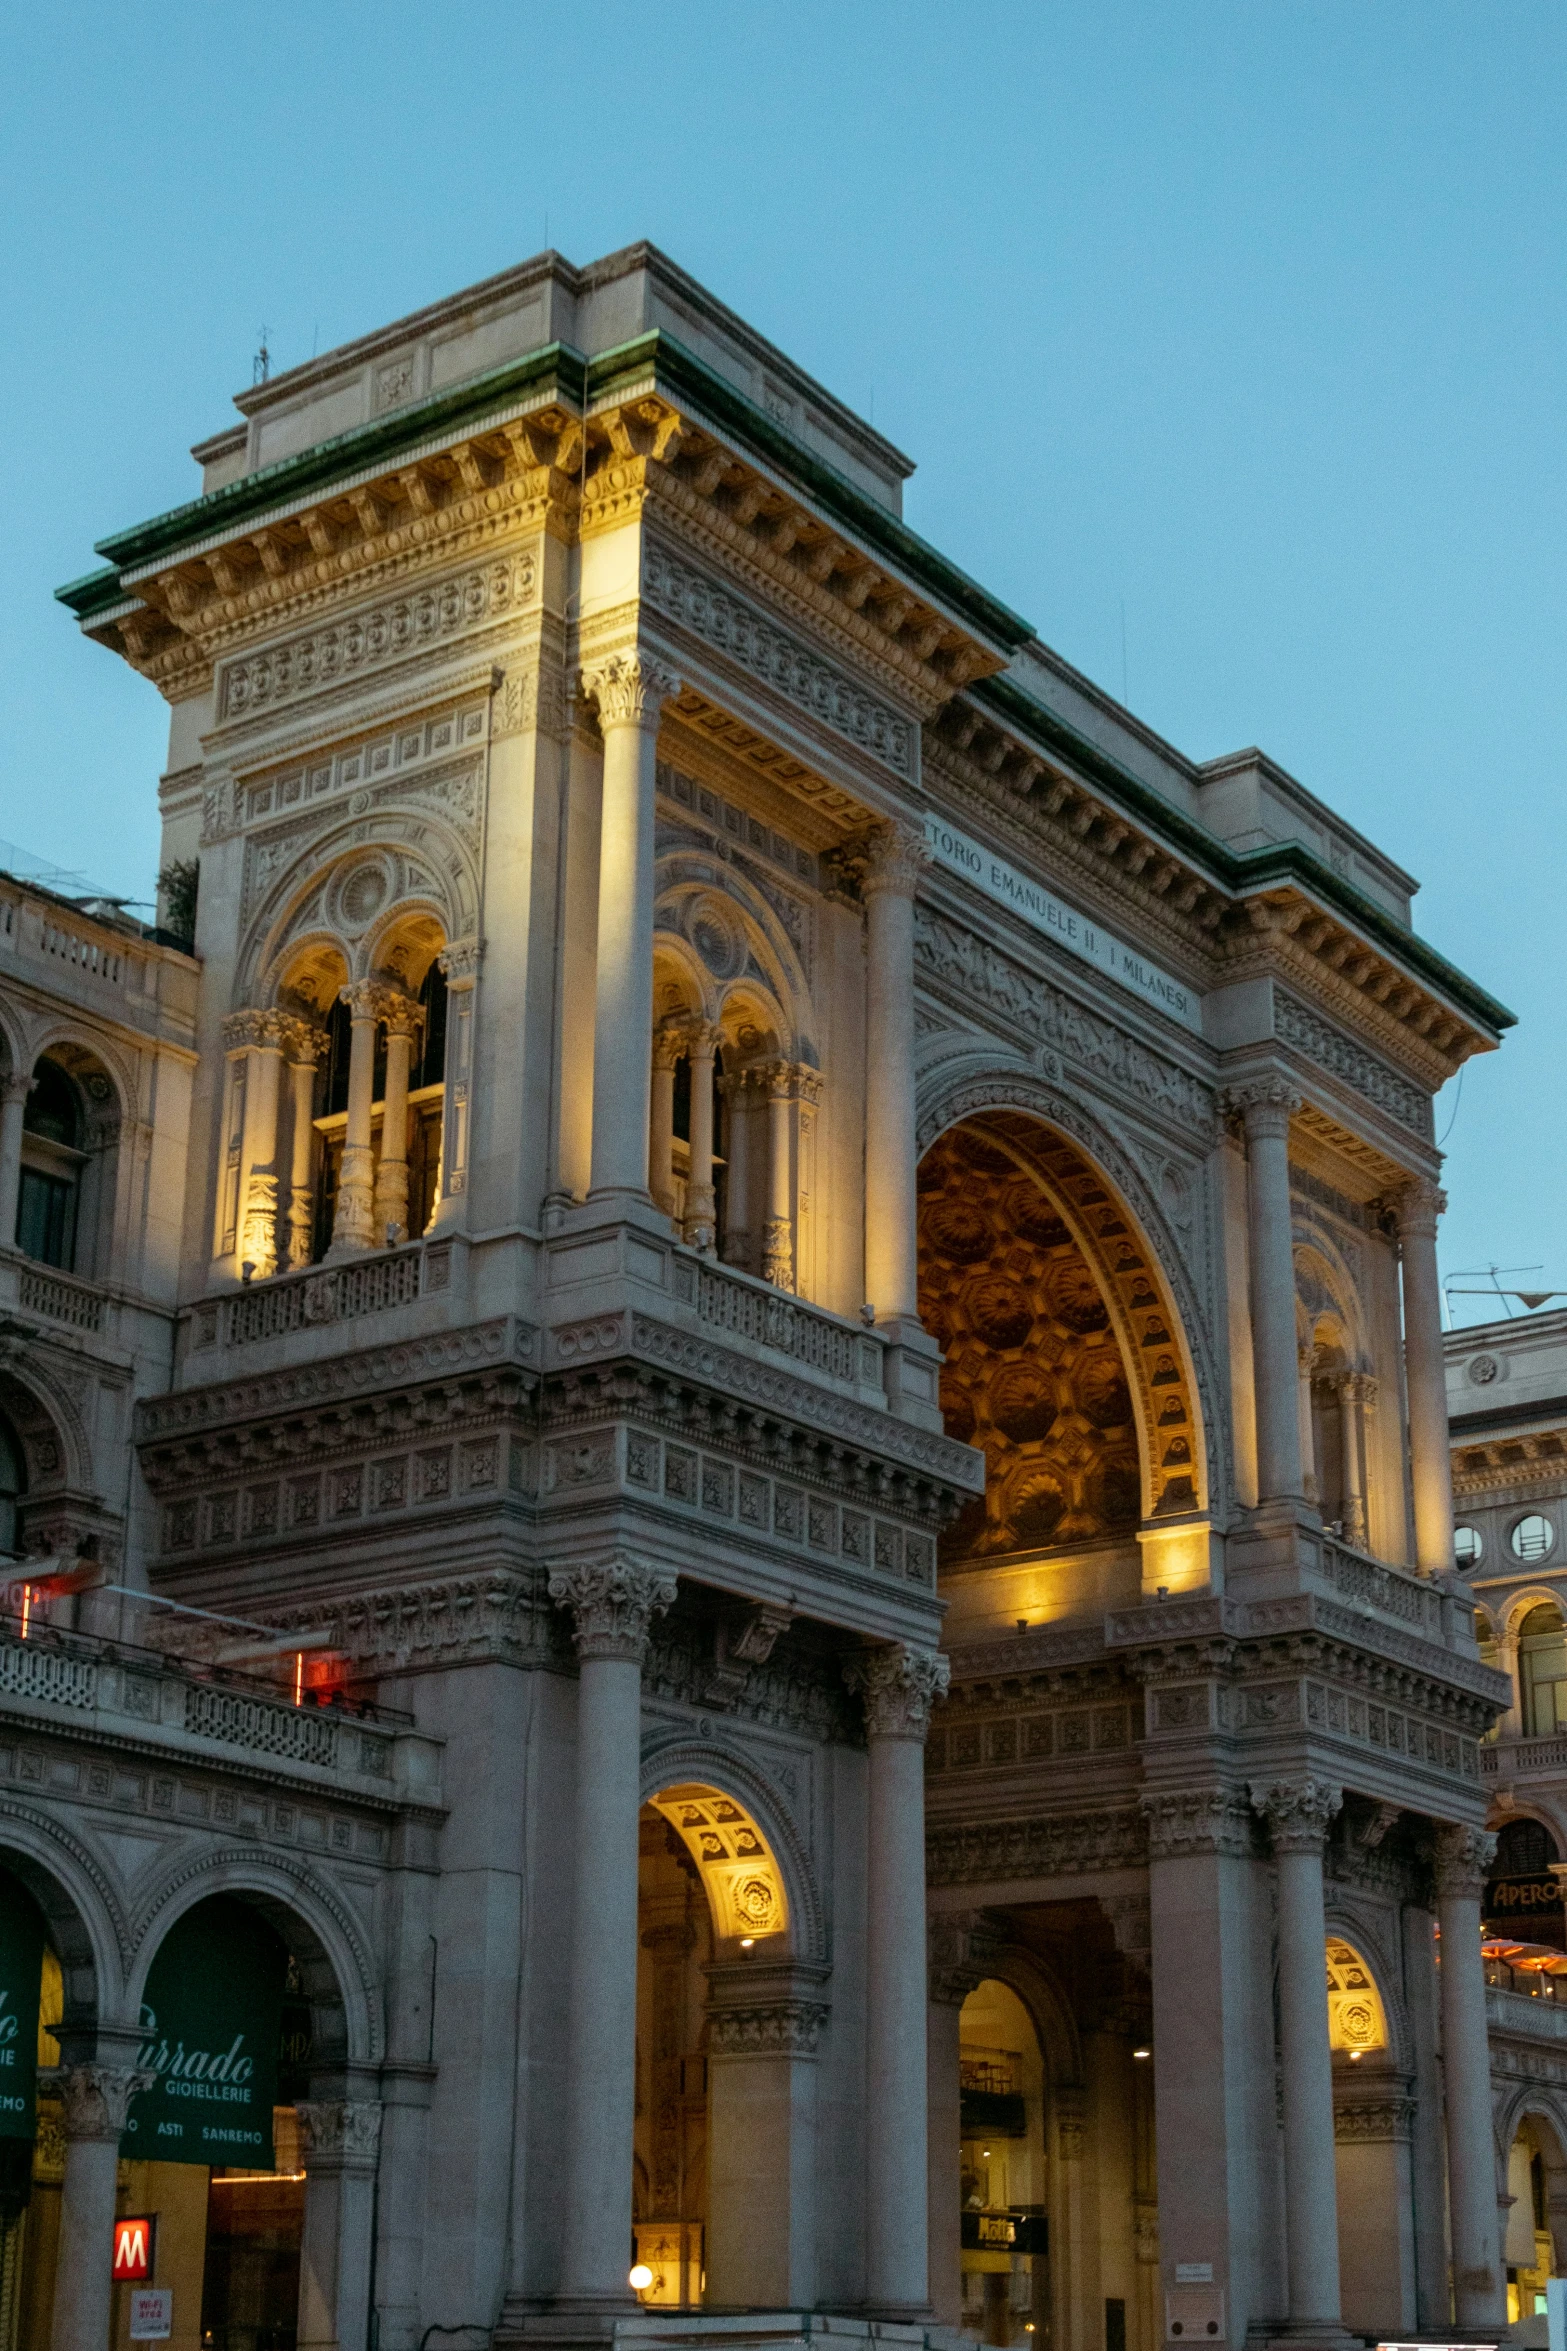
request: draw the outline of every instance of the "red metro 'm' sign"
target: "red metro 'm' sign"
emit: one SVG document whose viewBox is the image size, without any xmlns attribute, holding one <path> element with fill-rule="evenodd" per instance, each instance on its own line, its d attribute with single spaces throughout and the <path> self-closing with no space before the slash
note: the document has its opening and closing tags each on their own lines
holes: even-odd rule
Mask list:
<svg viewBox="0 0 1567 2351">
<path fill-rule="evenodd" d="M 112 2273 L 113 2282 L 138 2283 L 148 2281 L 152 2274 L 156 2215 L 119 2217 L 114 2223 Z"/>
</svg>

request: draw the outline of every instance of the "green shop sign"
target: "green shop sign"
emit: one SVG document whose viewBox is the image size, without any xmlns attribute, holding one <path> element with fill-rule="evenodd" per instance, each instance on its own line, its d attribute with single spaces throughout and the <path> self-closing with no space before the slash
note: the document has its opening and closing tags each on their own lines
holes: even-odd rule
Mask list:
<svg viewBox="0 0 1567 2351">
<path fill-rule="evenodd" d="M 156 2086 L 133 2099 L 120 2146 L 121 2157 L 263 2171 L 273 2168 L 272 2108 L 275 2102 L 287 1954 L 281 1940 L 252 1907 L 219 1896 L 201 1904 L 173 1926 L 153 1961 L 143 1998 L 138 2066 L 157 2075 Z"/>
<path fill-rule="evenodd" d="M 34 2140 L 36 2133 L 36 2097 L 41 1974 L 45 1943 L 44 1920 L 34 1900 L 16 1880 L 0 1872 L 0 2139 Z"/>
</svg>

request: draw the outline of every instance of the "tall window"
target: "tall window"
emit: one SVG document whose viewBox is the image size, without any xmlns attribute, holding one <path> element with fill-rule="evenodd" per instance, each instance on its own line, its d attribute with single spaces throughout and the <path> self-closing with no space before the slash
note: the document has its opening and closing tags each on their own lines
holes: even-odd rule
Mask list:
<svg viewBox="0 0 1567 2351">
<path fill-rule="evenodd" d="M 83 1123 L 80 1103 L 72 1080 L 59 1065 L 45 1058 L 38 1065 L 24 1112 L 23 1162 L 20 1173 L 16 1243 L 22 1251 L 46 1264 L 69 1270 L 74 1262 L 80 1172 L 87 1156 L 81 1148 Z"/>
<path fill-rule="evenodd" d="M 1567 1627 L 1557 1606 L 1544 1603 L 1529 1612 L 1519 1630 L 1519 1672 L 1521 1704 L 1526 1735 L 1545 1735 L 1567 1727 Z"/>
</svg>

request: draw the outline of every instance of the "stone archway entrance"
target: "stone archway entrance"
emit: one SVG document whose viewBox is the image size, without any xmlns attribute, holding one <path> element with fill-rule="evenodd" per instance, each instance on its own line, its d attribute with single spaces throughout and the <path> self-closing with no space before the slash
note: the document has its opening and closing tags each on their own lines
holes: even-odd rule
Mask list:
<svg viewBox="0 0 1567 2351">
<path fill-rule="evenodd" d="M 682 1781 L 657 1791 L 642 1808 L 640 1828 L 636 2123 L 633 2192 L 634 2282 L 644 2303 L 659 2307 L 720 2309 L 807 2306 L 815 2299 L 815 2050 L 825 2008 L 811 1998 L 819 1973 L 799 1961 L 784 1870 L 762 1825 L 740 1800 L 707 1782 Z"/>
</svg>

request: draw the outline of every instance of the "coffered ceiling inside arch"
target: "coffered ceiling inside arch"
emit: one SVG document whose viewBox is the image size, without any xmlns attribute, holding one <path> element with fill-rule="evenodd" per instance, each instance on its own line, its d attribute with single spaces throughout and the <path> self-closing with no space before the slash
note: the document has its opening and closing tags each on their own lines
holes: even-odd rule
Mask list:
<svg viewBox="0 0 1567 2351">
<path fill-rule="evenodd" d="M 985 1451 L 987 1491 L 955 1520 L 942 1545 L 945 1565 L 1133 1536 L 1146 1507 L 1154 1517 L 1195 1509 L 1199 1501 L 1198 1439 L 1184 1366 L 1172 1336 L 1168 1307 L 1147 1255 L 1116 1204 L 1078 1152 L 1038 1127 L 1026 1161 L 1000 1133 L 970 1123 L 949 1131 L 926 1153 L 919 1175 L 920 1316 L 945 1353 L 941 1397 L 947 1432 Z M 1053 1148 L 1061 1162 L 1053 1182 L 1037 1162 Z M 1139 1446 L 1140 1429 L 1150 1464 L 1146 1492 Z M 1138 1351 L 1130 1372 L 1123 1334 Z M 1092 1234 L 1093 1263 L 1078 1236 Z"/>
</svg>

